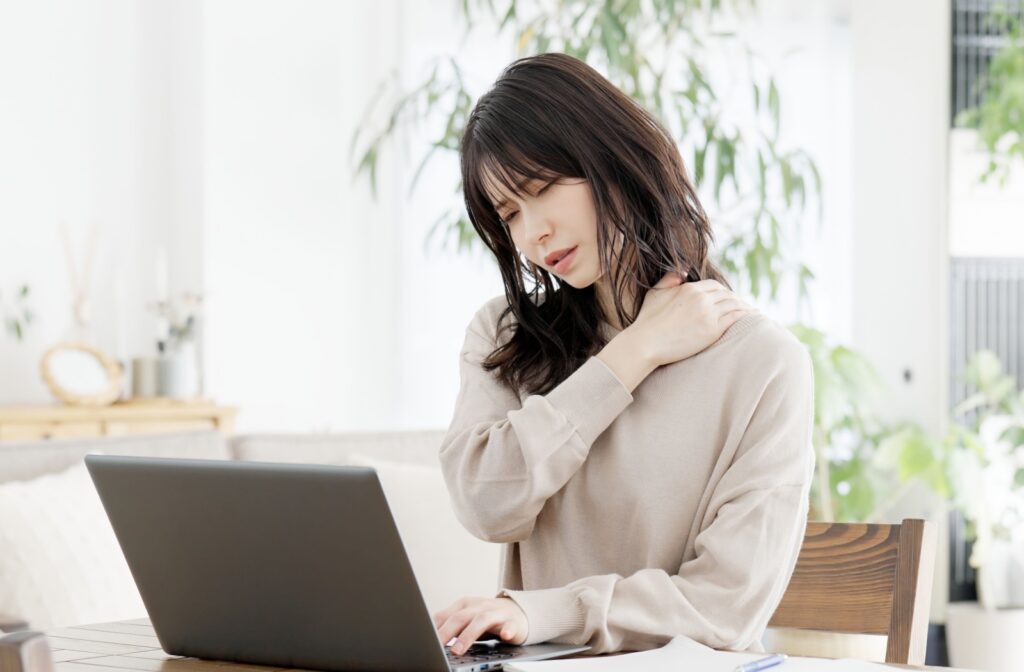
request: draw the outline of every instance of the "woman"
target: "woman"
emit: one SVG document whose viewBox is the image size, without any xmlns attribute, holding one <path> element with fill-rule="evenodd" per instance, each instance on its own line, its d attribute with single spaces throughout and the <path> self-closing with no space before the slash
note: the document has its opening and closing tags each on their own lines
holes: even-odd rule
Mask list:
<svg viewBox="0 0 1024 672">
<path fill-rule="evenodd" d="M 458 518 L 474 535 L 504 545 L 501 591 L 494 597 L 468 597 L 433 615 L 440 639 L 457 655 L 488 632 L 514 644 L 548 641 L 591 645 L 591 653 L 653 648 L 681 634 L 717 648 L 763 650 L 759 640 L 792 574 L 804 530 L 812 470 L 813 377 L 809 354 L 789 332 L 737 299 L 707 256 L 713 236 L 673 141 L 656 120 L 587 65 L 564 54 L 546 54 L 512 62 L 471 113 L 461 145 L 462 174 L 469 220 L 498 261 L 506 293 L 482 306 L 468 326 L 461 358 L 461 386 L 453 419 L 439 455 Z"/>
</svg>

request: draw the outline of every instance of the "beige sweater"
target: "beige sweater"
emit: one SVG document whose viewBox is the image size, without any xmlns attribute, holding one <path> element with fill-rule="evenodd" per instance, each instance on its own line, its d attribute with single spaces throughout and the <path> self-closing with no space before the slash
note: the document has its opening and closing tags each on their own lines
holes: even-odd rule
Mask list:
<svg viewBox="0 0 1024 672">
<path fill-rule="evenodd" d="M 496 345 L 496 322 L 507 300 L 499 296 L 482 306 L 468 327 L 461 357 L 461 385 L 452 422 L 440 450 L 441 464 L 457 516 L 474 536 L 505 544 L 500 595 L 508 595 L 521 606 L 529 622 L 527 644 L 545 641 L 592 645 L 591 653 L 654 648 L 680 633 L 715 648 L 763 650 L 760 638 L 790 579 L 804 532 L 812 474 L 813 372 L 808 351 L 789 331 L 758 312 L 744 317 L 711 346 L 691 358 L 658 368 L 631 393 L 601 360 L 593 356 L 549 394 L 525 396 L 521 405 L 513 391 L 479 366 Z M 617 333 L 609 323 L 600 324 L 609 337 Z"/>
</svg>

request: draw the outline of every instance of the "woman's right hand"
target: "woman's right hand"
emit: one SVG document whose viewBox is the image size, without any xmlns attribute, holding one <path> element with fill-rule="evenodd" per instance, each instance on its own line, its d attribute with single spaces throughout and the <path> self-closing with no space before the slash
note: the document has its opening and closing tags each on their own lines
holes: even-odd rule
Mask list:
<svg viewBox="0 0 1024 672">
<path fill-rule="evenodd" d="M 646 295 L 636 319 L 626 330 L 652 366 L 656 367 L 686 359 L 705 349 L 719 339 L 726 330 L 741 318 L 756 310 L 740 299 L 730 290 L 714 279 L 683 283 L 680 274 L 668 273 Z"/>
</svg>

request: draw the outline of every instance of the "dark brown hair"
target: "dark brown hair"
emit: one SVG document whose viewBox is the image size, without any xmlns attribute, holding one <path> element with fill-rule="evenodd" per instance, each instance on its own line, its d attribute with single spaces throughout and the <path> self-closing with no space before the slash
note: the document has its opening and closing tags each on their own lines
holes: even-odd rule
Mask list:
<svg viewBox="0 0 1024 672">
<path fill-rule="evenodd" d="M 498 328 L 514 328 L 511 338 L 494 350 L 482 364 L 519 394 L 546 394 L 606 344 L 598 328 L 601 314 L 593 284 L 580 290 L 560 281 L 557 287 L 548 271 L 520 258 L 510 234 L 489 199 L 485 186 L 486 174 L 513 194 L 523 194 L 517 183 L 522 177 L 546 182 L 558 177 L 587 179 L 594 198 L 601 265 L 611 279 L 616 313 L 622 324 L 633 323 L 647 291 L 669 271 L 690 279 L 713 278 L 728 286 L 723 274 L 707 260 L 713 236 L 707 217 L 686 174 L 678 147 L 660 122 L 587 64 L 566 54 L 548 53 L 516 60 L 505 68 L 491 89 L 480 98 L 470 115 L 459 147 L 465 202 L 471 224 L 498 261 L 508 303 L 498 325 L 513 314 L 515 324 Z M 623 296 L 637 296 L 634 307 L 624 307 Z M 524 279 L 533 283 L 527 290 Z"/>
</svg>

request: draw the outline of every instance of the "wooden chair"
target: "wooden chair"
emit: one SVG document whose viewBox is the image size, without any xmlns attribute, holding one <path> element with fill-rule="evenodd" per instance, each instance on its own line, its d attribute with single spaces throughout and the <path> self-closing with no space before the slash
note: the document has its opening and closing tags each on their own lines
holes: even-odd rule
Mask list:
<svg viewBox="0 0 1024 672">
<path fill-rule="evenodd" d="M 20 631 L 5 635 L 0 635 L 0 672 L 54 672 L 53 658 L 47 638 L 42 633 L 30 631 Z"/>
<path fill-rule="evenodd" d="M 885 663 L 924 665 L 936 543 L 934 523 L 916 519 L 904 519 L 901 524 L 853 524 L 812 522 L 808 524 L 793 576 L 780 604 L 768 626 L 843 633 L 888 635 Z"/>
</svg>

